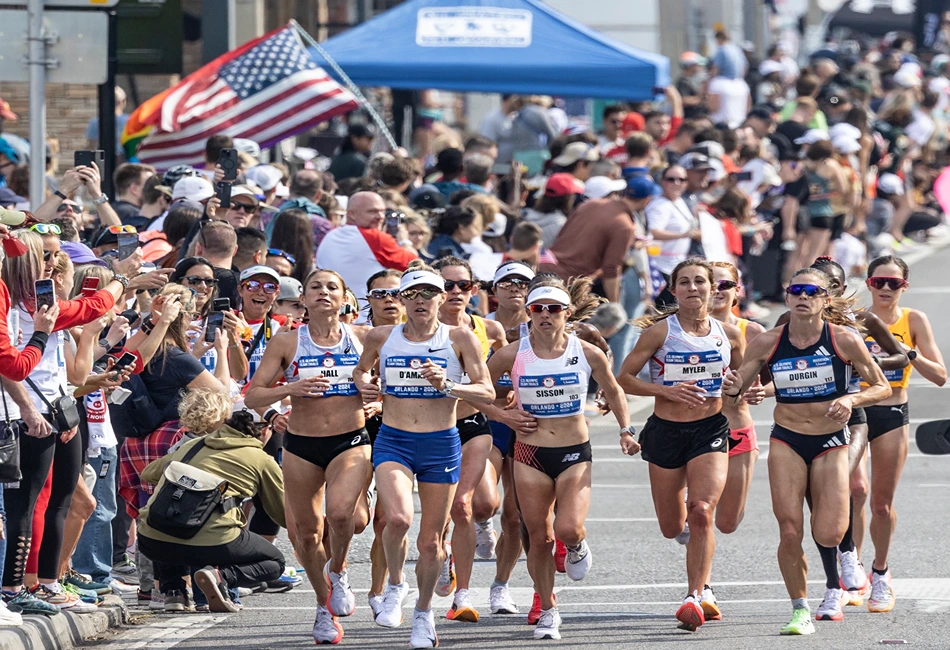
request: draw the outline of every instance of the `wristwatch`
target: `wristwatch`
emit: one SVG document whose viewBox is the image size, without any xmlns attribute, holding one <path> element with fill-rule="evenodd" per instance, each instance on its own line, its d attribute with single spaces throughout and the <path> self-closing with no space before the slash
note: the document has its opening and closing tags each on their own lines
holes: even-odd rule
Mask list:
<svg viewBox="0 0 950 650">
<path fill-rule="evenodd" d="M 443 392 L 447 395 L 451 395 L 452 391 L 456 388 L 456 382 L 449 378 L 445 378 L 444 383 L 445 386 Z"/>
<path fill-rule="evenodd" d="M 109 201 L 108 197 L 104 192 L 102 195 L 92 201 L 92 205 L 98 206 L 103 204 Z"/>
<path fill-rule="evenodd" d="M 118 282 L 124 286 L 122 287 L 126 290 L 128 289 L 130 282 L 129 278 L 121 274 L 117 273 L 113 275 L 113 280 Z"/>
<path fill-rule="evenodd" d="M 918 357 L 918 353 L 916 350 L 912 349 L 906 353 L 909 361 L 912 362 Z"/>
<path fill-rule="evenodd" d="M 635 436 L 635 428 L 633 425 L 629 425 L 620 429 L 620 435 L 629 434 L 632 436 Z"/>
</svg>

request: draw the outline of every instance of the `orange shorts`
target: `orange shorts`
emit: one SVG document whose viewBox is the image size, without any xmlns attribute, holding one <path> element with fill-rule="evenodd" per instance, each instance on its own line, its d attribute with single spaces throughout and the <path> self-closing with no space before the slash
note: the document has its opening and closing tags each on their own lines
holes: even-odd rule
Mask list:
<svg viewBox="0 0 950 650">
<path fill-rule="evenodd" d="M 729 446 L 728 454 L 730 458 L 734 456 L 758 450 L 757 438 L 754 425 L 730 431 Z"/>
</svg>

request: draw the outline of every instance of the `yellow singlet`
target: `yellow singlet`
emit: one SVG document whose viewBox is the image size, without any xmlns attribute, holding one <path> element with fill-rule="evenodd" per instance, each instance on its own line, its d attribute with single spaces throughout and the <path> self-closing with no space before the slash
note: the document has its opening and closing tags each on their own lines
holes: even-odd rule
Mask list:
<svg viewBox="0 0 950 650">
<path fill-rule="evenodd" d="M 901 315 L 895 323 L 888 326 L 889 330 L 898 341 L 910 348 L 914 348 L 909 323 L 910 308 L 901 308 Z M 913 369 L 912 364 L 908 364 L 905 368 L 894 370 L 884 370 L 884 375 L 892 387 L 905 388 L 909 385 L 909 379 Z M 865 341 L 867 348 L 872 355 L 880 357 L 887 356 L 877 343 L 871 337 L 867 337 Z M 862 387 L 869 386 L 865 382 L 861 382 Z"/>
</svg>

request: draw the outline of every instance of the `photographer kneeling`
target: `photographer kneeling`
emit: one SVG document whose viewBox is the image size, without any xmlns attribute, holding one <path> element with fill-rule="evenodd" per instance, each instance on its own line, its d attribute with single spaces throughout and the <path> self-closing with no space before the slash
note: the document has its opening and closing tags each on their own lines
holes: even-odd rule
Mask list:
<svg viewBox="0 0 950 650">
<path fill-rule="evenodd" d="M 225 392 L 196 388 L 182 399 L 179 409 L 181 424 L 198 437 L 144 468 L 141 479 L 157 486 L 139 518 L 139 550 L 154 562 L 156 577 L 165 596 L 166 610 L 170 601 L 182 605 L 181 610 L 191 609 L 186 593 L 184 577 L 193 571 L 193 583 L 206 594 L 211 612 L 235 612 L 239 609 L 231 600 L 227 589 L 242 586 L 248 587 L 279 578 L 286 563 L 281 552 L 264 538 L 248 531 L 240 502 L 258 494 L 268 516 L 285 527 L 283 482 L 280 467 L 263 449 L 260 430 L 248 412 L 232 413 L 232 401 Z M 191 566 L 181 561 L 188 557 Z"/>
</svg>

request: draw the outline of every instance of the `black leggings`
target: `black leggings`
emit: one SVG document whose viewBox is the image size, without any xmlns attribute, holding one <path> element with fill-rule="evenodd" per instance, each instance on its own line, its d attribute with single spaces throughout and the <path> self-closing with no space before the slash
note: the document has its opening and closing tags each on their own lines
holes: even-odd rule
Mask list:
<svg viewBox="0 0 950 650">
<path fill-rule="evenodd" d="M 209 565 L 217 567 L 223 579 L 230 588 L 242 586 L 249 587 L 277 579 L 284 571 L 285 561 L 281 552 L 271 543 L 260 536 L 242 529 L 238 538 L 227 544 L 212 546 L 198 546 L 158 541 L 141 535 L 138 539 L 140 552 L 153 561 L 155 577 L 160 582 L 160 591 L 167 594 L 169 590 L 185 591 L 184 576 L 191 574 L 193 569 L 197 570 Z M 180 559 L 188 557 L 190 564 L 182 564 Z"/>
<path fill-rule="evenodd" d="M 53 475 L 49 502 L 45 515 L 45 527 L 38 557 L 38 578 L 46 580 L 55 580 L 59 579 L 60 559 L 62 551 L 65 521 L 70 508 L 73 493 L 76 489 L 83 466 L 83 445 L 82 438 L 78 433 L 68 442 L 63 444 L 58 434 L 54 434 L 56 438 L 55 451 L 53 463 Z"/>
<path fill-rule="evenodd" d="M 280 530 L 280 526 L 267 515 L 264 509 L 263 504 L 259 496 L 255 495 L 252 500 L 254 507 L 254 512 L 248 526 L 249 531 L 258 535 L 267 536 L 276 536 Z M 283 433 L 279 433 L 273 432 L 268 442 L 263 449 L 266 453 L 279 462 L 283 444 Z"/>
</svg>

